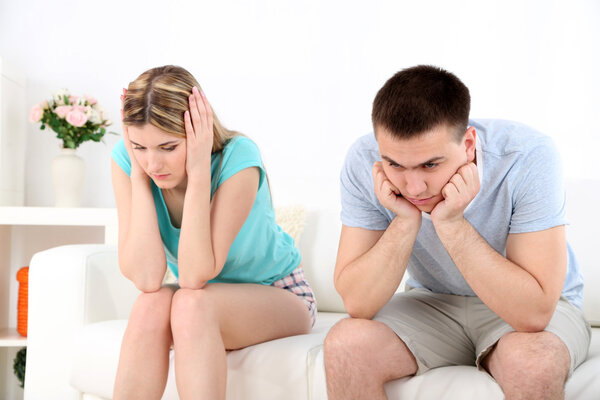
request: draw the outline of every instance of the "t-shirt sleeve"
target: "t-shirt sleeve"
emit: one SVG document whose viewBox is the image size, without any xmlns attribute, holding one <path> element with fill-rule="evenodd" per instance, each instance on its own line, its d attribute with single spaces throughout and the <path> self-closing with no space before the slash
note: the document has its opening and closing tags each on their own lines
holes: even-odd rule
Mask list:
<svg viewBox="0 0 600 400">
<path fill-rule="evenodd" d="M 116 162 L 119 167 L 130 176 L 131 172 L 131 161 L 128 154 L 124 142 L 123 138 L 117 142 L 114 146 L 112 150 L 111 155 L 112 159 Z"/>
<path fill-rule="evenodd" d="M 221 184 L 241 170 L 251 167 L 258 167 L 260 172 L 259 187 L 262 185 L 265 178 L 265 173 L 259 149 L 253 141 L 243 136 L 238 136 L 231 141 L 224 149 L 222 155 L 223 159 L 216 187 L 218 188 Z"/>
<path fill-rule="evenodd" d="M 361 153 L 358 142 L 350 148 L 341 171 L 340 178 L 341 204 L 341 220 L 343 225 L 351 227 L 358 227 L 371 230 L 385 230 L 389 225 L 388 219 L 381 211 L 378 207 L 378 201 L 374 193 L 372 175 L 372 162 Z"/>
<path fill-rule="evenodd" d="M 558 150 L 551 139 L 546 137 L 527 154 L 523 157 L 523 161 L 520 168 L 516 168 L 513 172 L 519 176 L 512 196 L 513 208 L 509 233 L 519 233 L 539 231 L 562 225 L 567 223 L 565 210 L 566 196 L 563 179 L 561 158 Z"/>
</svg>

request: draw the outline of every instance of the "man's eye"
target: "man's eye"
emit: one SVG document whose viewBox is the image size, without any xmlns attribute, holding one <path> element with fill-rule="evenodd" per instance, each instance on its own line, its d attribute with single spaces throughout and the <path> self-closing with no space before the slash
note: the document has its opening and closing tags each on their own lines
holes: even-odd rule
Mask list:
<svg viewBox="0 0 600 400">
<path fill-rule="evenodd" d="M 430 169 L 434 168 L 438 165 L 434 163 L 428 163 L 423 165 L 425 167 L 423 168 Z"/>
<path fill-rule="evenodd" d="M 400 167 L 399 166 L 399 165 L 395 163 L 391 162 L 389 162 L 389 165 L 394 168 Z"/>
</svg>

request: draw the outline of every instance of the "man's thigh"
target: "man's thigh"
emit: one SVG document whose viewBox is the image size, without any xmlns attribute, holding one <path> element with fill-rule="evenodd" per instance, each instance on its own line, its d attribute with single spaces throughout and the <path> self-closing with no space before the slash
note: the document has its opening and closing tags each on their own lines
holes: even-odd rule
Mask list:
<svg viewBox="0 0 600 400">
<path fill-rule="evenodd" d="M 589 324 L 586 320 L 582 311 L 573 305 L 562 296 L 558 303 L 554 314 L 545 331 L 552 333 L 562 341 L 568 350 L 570 358 L 569 377 L 575 368 L 584 361 L 587 356 L 591 338 L 591 329 Z M 479 335 L 473 335 L 473 340 L 475 344 L 477 357 L 476 364 L 481 370 L 483 360 L 488 356 L 495 347 L 501 338 L 515 330 L 498 317 L 494 317 L 494 320 L 486 320 L 486 329 L 479 332 Z M 488 314 L 488 311 L 481 311 L 471 313 L 475 315 L 481 315 Z M 488 308 L 483 304 L 483 308 Z"/>
<path fill-rule="evenodd" d="M 426 289 L 415 288 L 405 292 L 396 294 L 376 315 L 373 319 L 382 322 L 392 329 L 406 345 L 416 359 L 418 366 L 417 376 L 433 368 L 455 365 L 475 365 L 475 348 L 463 327 L 465 322 L 468 297 L 434 293 Z"/>
</svg>

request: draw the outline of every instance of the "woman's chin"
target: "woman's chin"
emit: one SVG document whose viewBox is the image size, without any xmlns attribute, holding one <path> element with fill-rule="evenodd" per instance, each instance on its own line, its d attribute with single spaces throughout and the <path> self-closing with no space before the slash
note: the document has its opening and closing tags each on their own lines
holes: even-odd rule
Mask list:
<svg viewBox="0 0 600 400">
<path fill-rule="evenodd" d="M 173 183 L 173 182 L 162 180 L 152 178 L 152 180 L 158 188 L 163 189 L 171 189 L 176 186 Z"/>
</svg>

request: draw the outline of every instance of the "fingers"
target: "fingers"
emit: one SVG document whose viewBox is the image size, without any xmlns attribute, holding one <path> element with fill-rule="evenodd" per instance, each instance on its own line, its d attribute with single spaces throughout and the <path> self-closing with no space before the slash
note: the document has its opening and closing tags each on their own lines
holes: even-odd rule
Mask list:
<svg viewBox="0 0 600 400">
<path fill-rule="evenodd" d="M 455 175 L 451 178 L 450 182 L 454 184 L 459 192 L 472 197 L 478 193 L 480 185 L 477 168 L 474 163 L 468 163 L 460 168 Z"/>
<path fill-rule="evenodd" d="M 198 102 L 195 94 L 193 92 L 189 97 L 189 104 L 190 110 L 189 114 L 190 114 L 193 127 L 192 132 L 192 136 L 198 134 L 202 132 L 204 128 L 204 124 L 198 106 Z"/>
<path fill-rule="evenodd" d="M 470 202 L 475 196 L 478 193 L 480 185 L 477 168 L 474 163 L 469 163 L 458 169 L 458 170 L 451 178 L 442 190 L 442 194 L 445 199 L 450 198 L 464 197 L 465 201 Z"/>
<path fill-rule="evenodd" d="M 204 93 L 199 91 L 196 87 L 192 87 L 192 93 L 189 97 L 189 102 L 191 119 L 195 134 L 203 133 L 207 135 L 212 135 L 213 121 L 212 110 Z"/>
<path fill-rule="evenodd" d="M 186 136 L 188 140 L 192 139 L 195 135 L 194 133 L 194 129 L 190 115 L 190 111 L 185 111 L 184 116 L 184 123 L 186 132 Z"/>
<path fill-rule="evenodd" d="M 200 94 L 202 100 L 204 104 L 204 108 L 206 113 L 206 119 L 207 127 L 210 131 L 212 134 L 213 120 L 213 116 L 212 109 L 203 91 Z"/>
<path fill-rule="evenodd" d="M 384 195 L 386 195 L 392 192 L 397 195 L 401 194 L 400 193 L 399 189 L 394 186 L 389 180 L 384 172 L 382 162 L 378 161 L 373 164 L 372 172 L 373 176 L 374 186 L 377 193 Z"/>
</svg>

